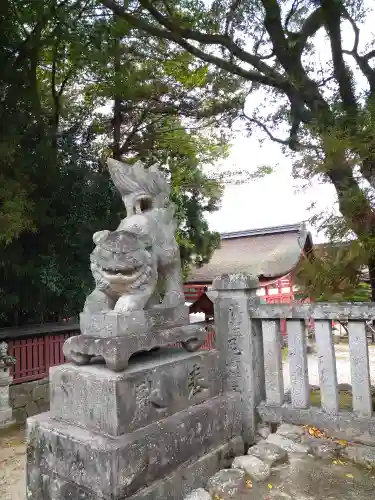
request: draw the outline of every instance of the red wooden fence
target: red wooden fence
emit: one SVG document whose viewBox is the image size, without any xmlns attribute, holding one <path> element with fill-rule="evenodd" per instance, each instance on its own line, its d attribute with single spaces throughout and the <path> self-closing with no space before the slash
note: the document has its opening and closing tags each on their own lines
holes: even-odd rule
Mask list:
<svg viewBox="0 0 375 500">
<path fill-rule="evenodd" d="M 207 289 L 208 285 L 191 285 L 188 284 L 184 285 L 184 290 L 185 300 L 188 302 L 192 303 L 196 301 Z"/>
<path fill-rule="evenodd" d="M 34 327 L 0 329 L 0 340 L 5 340 L 8 344 L 9 355 L 16 357 L 16 363 L 11 369 L 11 373 L 13 377 L 13 384 L 18 384 L 44 378 L 48 376 L 50 367 L 65 363 L 62 347 L 66 339 L 74 335 L 78 335 L 80 331 L 78 324 L 69 325 L 53 324 L 47 324 Z M 214 348 L 215 342 L 215 333 L 211 329 L 208 333 L 207 338 L 201 349 L 209 350 Z M 181 347 L 180 343 L 170 347 Z"/>
<path fill-rule="evenodd" d="M 62 350 L 63 344 L 68 337 L 79 334 L 79 328 L 78 324 L 60 324 L 52 323 L 50 324 L 38 325 L 20 328 L 10 328 L 0 329 L 0 340 L 5 340 L 8 344 L 8 354 L 16 358 L 16 363 L 11 369 L 11 373 L 13 377 L 13 384 L 17 384 L 34 380 L 42 379 L 48 375 L 50 367 L 64 363 L 65 361 Z"/>
<path fill-rule="evenodd" d="M 25 338 L 16 340 L 9 340 L 8 347 L 8 353 L 16 358 L 16 363 L 12 369 L 12 374 L 14 378 L 13 383 L 16 384 L 43 378 L 48 375 L 50 367 L 64 363 L 65 359 L 62 350 L 63 344 L 67 338 L 78 333 L 77 331 L 72 333 L 59 334 Z"/>
</svg>

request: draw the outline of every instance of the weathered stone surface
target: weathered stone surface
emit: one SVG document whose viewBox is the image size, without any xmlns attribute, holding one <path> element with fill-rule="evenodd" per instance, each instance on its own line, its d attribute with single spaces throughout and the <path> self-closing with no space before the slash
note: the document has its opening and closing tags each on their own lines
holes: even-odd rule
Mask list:
<svg viewBox="0 0 375 500">
<path fill-rule="evenodd" d="M 53 419 L 46 413 L 28 420 L 28 476 L 54 475 L 64 481 L 68 479 L 79 488 L 87 489 L 96 495 L 115 499 L 131 495 L 141 488 L 170 473 L 184 462 L 203 456 L 206 451 L 228 441 L 240 433 L 241 423 L 238 414 L 239 394 L 227 394 L 195 406 L 129 434 L 115 438 L 103 436 Z M 31 500 L 40 500 L 34 492 Z M 34 490 L 37 491 L 37 480 Z"/>
<path fill-rule="evenodd" d="M 244 444 L 241 438 L 236 438 L 211 450 L 197 460 L 192 460 L 181 465 L 171 474 L 153 483 L 149 486 L 140 490 L 129 498 L 129 500 L 180 500 L 192 490 L 206 486 L 208 480 L 216 471 L 229 466 L 234 456 L 243 453 Z M 99 496 L 91 491 L 81 488 L 69 480 L 56 479 L 49 474 L 41 474 L 40 469 L 35 468 L 29 471 L 28 480 L 30 496 L 32 500 L 112 500 L 119 500 L 116 498 Z"/>
<path fill-rule="evenodd" d="M 13 378 L 10 374 L 10 366 L 14 364 L 16 360 L 8 354 L 8 344 L 5 342 L 0 342 L 0 430 L 10 426 L 14 424 L 14 420 L 12 416 L 12 407 L 10 406 L 9 389 L 11 383 Z"/>
<path fill-rule="evenodd" d="M 185 500 L 212 500 L 212 496 L 205 490 L 203 488 L 199 488 L 199 489 L 194 490 L 183 499 Z"/>
<path fill-rule="evenodd" d="M 281 463 L 287 460 L 287 452 L 283 449 L 275 445 L 264 440 L 255 445 L 248 449 L 248 454 L 256 457 L 272 466 L 274 464 Z"/>
<path fill-rule="evenodd" d="M 249 455 L 239 456 L 234 459 L 232 466 L 232 468 L 237 469 L 241 469 L 255 481 L 263 481 L 267 479 L 271 474 L 270 465 L 264 462 L 255 456 Z"/>
<path fill-rule="evenodd" d="M 284 423 L 279 426 L 276 433 L 287 438 L 295 441 L 300 439 L 304 432 L 303 428 L 302 428 L 298 426 L 286 423 Z"/>
<path fill-rule="evenodd" d="M 127 215 L 120 223 L 116 231 L 100 231 L 94 234 L 93 239 L 96 246 L 90 256 L 91 268 L 96 286 L 93 292 L 87 297 L 84 308 L 85 312 L 93 313 L 112 310 L 119 312 L 136 311 L 161 306 L 166 307 L 177 306 L 184 302 L 184 298 L 181 274 L 181 264 L 178 245 L 175 238 L 176 224 L 174 220 L 174 208 L 169 199 L 170 187 L 165 175 L 154 166 L 147 169 L 139 162 L 132 165 L 112 159 L 108 159 L 108 169 L 111 177 L 125 204 Z M 158 290 L 164 290 L 163 299 L 158 294 Z"/>
<path fill-rule="evenodd" d="M 59 366 L 51 370 L 51 416 L 94 431 L 116 436 L 133 431 L 184 409 L 218 395 L 222 387 L 222 381 L 219 369 L 217 351 L 201 351 L 197 353 L 187 353 L 181 350 L 164 349 L 154 353 L 148 353 L 140 358 L 132 360 L 127 370 L 116 374 L 103 366 L 96 365 L 81 367 L 69 364 Z"/>
<path fill-rule="evenodd" d="M 375 468 L 375 448 L 369 446 L 361 445 L 350 445 L 343 449 L 341 453 L 345 457 L 357 463 L 365 466 L 369 466 Z"/>
<path fill-rule="evenodd" d="M 375 418 L 360 417 L 351 412 L 343 411 L 336 415 L 332 415 L 325 412 L 319 407 L 312 407 L 304 409 L 300 409 L 292 408 L 291 405 L 285 404 L 281 407 L 268 407 L 261 402 L 256 409 L 264 422 L 292 422 L 299 425 L 313 425 L 320 429 L 327 431 L 329 434 L 337 438 L 351 441 L 362 434 L 366 432 L 375 437 Z"/>
<path fill-rule="evenodd" d="M 339 453 L 340 448 L 338 444 L 332 441 L 325 439 L 320 439 L 312 437 L 308 435 L 304 435 L 301 442 L 307 444 L 310 448 L 312 452 L 316 457 L 324 459 L 332 459 L 337 457 Z"/>
<path fill-rule="evenodd" d="M 144 332 L 150 332 L 154 329 L 165 329 L 189 323 L 189 308 L 183 304 L 176 307 L 134 311 L 120 314 L 116 312 L 112 311 L 92 314 L 88 313 L 80 313 L 80 323 L 81 333 L 93 337 L 116 337 Z"/>
<path fill-rule="evenodd" d="M 220 497 L 224 496 L 231 498 L 236 496 L 240 491 L 244 489 L 245 485 L 245 471 L 241 469 L 223 469 L 218 472 L 212 477 L 209 480 L 207 484 L 207 488 L 209 492 L 212 496 L 217 495 Z"/>
<path fill-rule="evenodd" d="M 13 416 L 17 424 L 24 424 L 27 418 L 46 411 L 49 409 L 49 381 L 48 377 L 43 379 L 24 383 L 10 386 L 10 405 L 13 409 Z"/>
<path fill-rule="evenodd" d="M 242 406 L 241 410 L 243 425 L 243 436 L 246 443 L 253 443 L 256 432 L 257 419 L 256 408 L 258 403 L 265 399 L 264 362 L 261 325 L 252 321 L 248 306 L 253 303 L 258 303 L 260 299 L 256 294 L 258 280 L 252 276 L 240 273 L 238 274 L 224 275 L 214 280 L 213 287 L 217 292 L 214 306 L 215 312 L 216 348 L 220 351 L 221 369 L 224 375 L 224 390 L 241 392 L 242 398 Z"/>
<path fill-rule="evenodd" d="M 369 432 L 366 432 L 362 434 L 361 435 L 352 437 L 352 439 L 354 442 L 369 446 L 371 446 L 375 447 L 375 436 L 370 434 Z"/>
<path fill-rule="evenodd" d="M 293 441 L 293 440 L 286 438 L 278 434 L 270 434 L 267 439 L 267 442 L 271 443 L 283 449 L 288 453 L 294 453 L 307 454 L 310 450 L 309 446 L 305 444 L 301 444 Z"/>
<path fill-rule="evenodd" d="M 187 325 L 183 325 L 163 330 L 156 330 L 114 337 L 93 337 L 86 335 L 80 335 L 71 337 L 65 341 L 63 348 L 64 354 L 67 360 L 79 365 L 87 365 L 93 357 L 100 356 L 103 358 L 108 368 L 114 371 L 121 371 L 127 368 L 129 359 L 133 354 L 143 351 L 147 351 L 157 347 L 161 347 L 180 342 L 185 349 L 190 352 L 197 351 L 205 341 L 207 334 L 205 327 L 199 324 L 191 324 Z"/>
<path fill-rule="evenodd" d="M 271 432 L 270 427 L 269 425 L 263 426 L 265 425 L 260 425 L 262 426 L 258 426 L 257 430 L 257 434 L 263 439 L 267 439 Z"/>
<path fill-rule="evenodd" d="M 23 424 L 29 416 L 32 416 L 49 410 L 49 378 L 44 379 L 38 380 L 10 386 L 10 404 L 13 409 L 13 414 L 14 418 L 18 424 Z"/>
<path fill-rule="evenodd" d="M 0 408 L 0 429 L 1 429 L 5 428 L 14 423 L 12 416 L 12 408 L 8 407 L 9 408 Z"/>
</svg>

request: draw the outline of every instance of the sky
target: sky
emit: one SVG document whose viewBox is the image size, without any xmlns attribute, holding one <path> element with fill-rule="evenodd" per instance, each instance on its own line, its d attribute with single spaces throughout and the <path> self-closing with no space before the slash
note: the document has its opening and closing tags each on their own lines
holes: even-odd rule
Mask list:
<svg viewBox="0 0 375 500">
<path fill-rule="evenodd" d="M 301 187 L 291 176 L 291 160 L 284 156 L 279 145 L 267 138 L 261 148 L 257 136 L 247 137 L 240 132 L 235 136 L 230 155 L 222 164 L 224 169 L 246 170 L 253 171 L 261 165 L 277 165 L 275 172 L 259 180 L 254 180 L 249 183 L 237 186 L 231 185 L 226 186 L 220 210 L 207 216 L 210 229 L 220 232 L 227 232 L 289 224 L 306 221 L 316 243 L 326 241 L 324 234 L 319 234 L 308 222 L 312 215 L 323 210 L 332 212 L 335 202 L 335 192 L 333 186 L 316 182 L 307 190 L 301 192 Z M 366 43 L 374 39 L 374 32 L 370 14 L 361 30 L 360 50 Z M 326 49 L 326 42 L 321 29 L 316 40 L 316 45 L 318 49 L 317 63 L 332 56 Z M 353 33 L 349 25 L 343 27 L 344 48 L 351 49 L 353 42 Z M 316 202 L 316 207 L 314 212 L 307 210 L 312 201 Z M 363 88 L 364 81 L 357 81 L 357 88 Z M 373 9 L 373 0 L 368 0 L 368 6 Z M 280 138 L 286 134 L 279 133 Z"/>
<path fill-rule="evenodd" d="M 276 165 L 275 172 L 260 180 L 252 180 L 248 183 L 239 185 L 226 185 L 224 193 L 221 209 L 207 216 L 210 229 L 220 232 L 227 232 L 289 224 L 306 221 L 314 214 L 308 208 L 313 200 L 317 202 L 316 211 L 331 208 L 335 200 L 332 185 L 315 183 L 312 187 L 302 191 L 302 185 L 291 177 L 291 161 L 282 155 L 281 148 L 274 142 L 267 140 L 260 146 L 257 137 L 248 137 L 238 134 L 233 144 L 230 156 L 222 164 L 225 169 L 247 170 L 251 172 L 261 165 Z M 319 234 L 311 226 L 314 242 L 324 242 L 324 235 Z"/>
</svg>

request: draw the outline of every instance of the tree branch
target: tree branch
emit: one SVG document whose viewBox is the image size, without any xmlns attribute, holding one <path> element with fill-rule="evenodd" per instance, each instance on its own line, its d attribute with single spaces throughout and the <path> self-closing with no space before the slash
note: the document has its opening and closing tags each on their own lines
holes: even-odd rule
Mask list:
<svg viewBox="0 0 375 500">
<path fill-rule="evenodd" d="M 291 133 L 290 137 L 286 139 L 282 139 L 275 136 L 273 134 L 263 122 L 257 118 L 248 116 L 244 111 L 241 115 L 247 120 L 255 124 L 263 130 L 272 141 L 282 145 L 290 147 L 295 151 L 299 151 L 303 149 L 311 149 L 311 146 L 302 144 L 297 142 L 295 136 Z"/>
<path fill-rule="evenodd" d="M 320 92 L 319 87 L 316 83 L 308 77 L 302 65 L 301 58 L 301 53 L 291 50 L 285 37 L 282 25 L 280 6 L 276 0 L 261 0 L 265 11 L 265 18 L 264 22 L 272 43 L 275 55 L 282 65 L 288 74 L 290 80 L 294 82 L 294 88 L 292 92 L 288 94 L 290 101 L 294 103 L 298 102 L 301 110 L 303 107 L 302 102 L 306 103 L 315 115 L 315 119 L 321 120 L 323 114 L 326 119 L 330 112 L 329 107 Z M 319 16 L 312 17 L 310 15 L 310 20 L 307 24 L 308 27 L 311 25 L 316 29 Z M 314 33 L 313 29 L 305 27 L 306 32 L 304 35 L 307 41 L 308 33 Z"/>
<path fill-rule="evenodd" d="M 160 29 L 145 21 L 128 13 L 120 6 L 112 0 L 100 0 L 102 4 L 110 9 L 128 22 L 131 26 L 144 31 L 154 36 L 164 38 L 176 43 L 192 54 L 208 63 L 213 64 L 224 70 L 248 80 L 276 88 L 284 91 L 289 95 L 293 90 L 293 86 L 281 75 L 272 68 L 263 62 L 261 58 L 253 54 L 246 52 L 229 38 L 223 35 L 210 35 L 185 28 L 176 25 L 163 15 L 147 0 L 140 0 L 140 2 L 150 13 L 165 29 Z M 228 49 L 232 54 L 243 61 L 248 63 L 259 71 L 246 70 L 234 63 L 205 52 L 197 47 L 186 41 L 185 38 L 209 45 L 221 45 Z"/>
<path fill-rule="evenodd" d="M 293 33 L 293 37 L 296 36 L 296 42 L 295 49 L 299 58 L 301 57 L 304 50 L 306 46 L 308 39 L 314 36 L 320 28 L 322 28 L 324 24 L 323 21 L 323 16 L 322 9 L 318 8 L 309 15 L 303 24 L 300 33 Z"/>
<path fill-rule="evenodd" d="M 368 80 L 371 92 L 375 94 L 375 71 L 369 64 L 369 60 L 373 57 L 375 57 L 375 50 L 371 51 L 363 56 L 358 53 L 358 49 L 359 41 L 360 31 L 356 23 L 345 7 L 343 10 L 343 17 L 349 21 L 353 29 L 355 38 L 352 50 L 350 51 L 343 50 L 342 52 L 353 57 L 361 70 Z"/>
<path fill-rule="evenodd" d="M 343 106 L 347 113 L 350 122 L 349 125 L 352 129 L 355 125 L 354 121 L 357 115 L 358 109 L 351 76 L 350 72 L 347 67 L 344 60 L 343 53 L 341 31 L 341 19 L 342 11 L 341 2 L 337 2 L 330 0 L 320 0 L 325 24 L 330 41 L 332 55 L 334 76 L 338 83 L 339 91 Z"/>
</svg>

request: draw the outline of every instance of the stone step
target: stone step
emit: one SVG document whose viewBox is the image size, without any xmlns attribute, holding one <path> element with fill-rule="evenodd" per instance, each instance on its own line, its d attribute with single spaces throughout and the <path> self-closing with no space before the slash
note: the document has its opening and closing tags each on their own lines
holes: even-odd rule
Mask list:
<svg viewBox="0 0 375 500">
<path fill-rule="evenodd" d="M 287 452 L 283 449 L 276 445 L 266 441 L 267 440 L 262 440 L 256 445 L 251 447 L 248 451 L 248 455 L 254 456 L 267 463 L 271 466 L 275 464 L 284 463 L 287 459 Z"/>
</svg>

